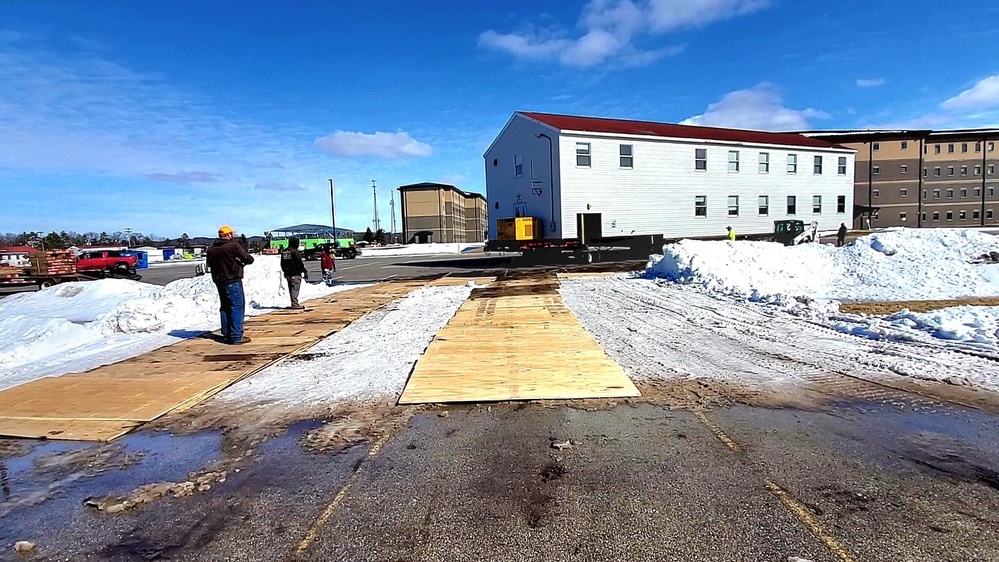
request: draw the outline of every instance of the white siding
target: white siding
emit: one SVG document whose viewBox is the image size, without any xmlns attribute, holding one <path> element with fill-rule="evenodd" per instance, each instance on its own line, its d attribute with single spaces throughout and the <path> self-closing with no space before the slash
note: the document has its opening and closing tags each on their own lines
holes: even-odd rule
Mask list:
<svg viewBox="0 0 999 562">
<path fill-rule="evenodd" d="M 576 237 L 576 213 L 601 213 L 603 236 L 663 233 L 667 238 L 687 236 L 725 236 L 727 226 L 732 226 L 738 234 L 772 233 L 774 220 L 789 218 L 819 223 L 819 229 L 834 230 L 843 222 L 850 223 L 852 219 L 854 154 L 852 150 L 823 149 L 741 144 L 734 145 L 711 141 L 585 134 L 562 131 L 560 135 L 561 186 L 565 194 L 561 202 L 562 237 Z M 589 142 L 591 146 L 591 168 L 576 167 L 576 142 Z M 620 168 L 619 151 L 621 143 L 633 145 L 633 168 Z M 695 148 L 707 148 L 707 171 L 695 170 Z M 695 217 L 695 198 L 698 194 L 707 196 L 707 217 Z M 730 150 L 739 150 L 740 168 L 738 172 L 728 172 L 728 154 Z M 734 195 L 739 197 L 739 216 L 728 216 L 727 198 Z M 790 152 L 798 155 L 797 174 L 787 174 L 787 156 Z M 758 166 L 760 152 L 769 152 L 769 173 L 759 173 Z M 758 198 L 761 194 L 769 197 L 769 215 L 758 215 Z M 797 196 L 797 213 L 793 217 L 786 214 L 786 197 Z M 823 174 L 813 175 L 814 155 L 823 155 Z M 812 197 L 822 195 L 822 214 L 812 214 Z M 836 161 L 842 156 L 847 158 L 847 173 L 839 176 Z M 837 213 L 837 196 L 846 196 L 845 213 Z"/>
<path fill-rule="evenodd" d="M 528 216 L 537 217 L 543 221 L 546 238 L 558 238 L 562 237 L 561 224 L 552 220 L 552 174 L 555 181 L 554 205 L 555 209 L 554 216 L 558 217 L 559 194 L 557 190 L 559 183 L 558 144 L 558 131 L 516 113 L 484 155 L 490 239 L 496 239 L 496 219 L 515 217 L 519 208 Z M 542 132 L 552 138 L 552 150 L 556 160 L 553 166 L 549 166 L 549 144 L 547 138 L 537 137 Z M 523 174 L 518 177 L 515 172 L 515 156 L 522 156 Z"/>
</svg>

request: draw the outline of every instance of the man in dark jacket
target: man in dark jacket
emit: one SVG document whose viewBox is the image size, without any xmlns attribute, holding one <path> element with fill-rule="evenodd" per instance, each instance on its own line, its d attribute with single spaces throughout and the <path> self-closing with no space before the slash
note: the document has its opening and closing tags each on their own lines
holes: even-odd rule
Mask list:
<svg viewBox="0 0 999 562">
<path fill-rule="evenodd" d="M 224 341 L 229 344 L 247 344 L 251 339 L 243 336 L 243 325 L 245 309 L 245 299 L 242 282 L 244 266 L 253 263 L 253 258 L 234 238 L 234 231 L 230 226 L 224 225 L 218 231 L 219 238 L 207 250 L 206 264 L 219 291 L 222 334 Z"/>
<path fill-rule="evenodd" d="M 296 237 L 291 237 L 288 242 L 288 246 L 281 254 L 281 269 L 288 283 L 292 309 L 303 309 L 304 307 L 299 303 L 298 299 L 303 276 L 307 279 L 308 275 L 301 252 L 299 250 L 299 239 Z"/>
<path fill-rule="evenodd" d="M 845 223 L 841 223 L 841 225 L 837 232 L 837 247 L 841 247 L 844 245 L 847 232 L 848 231 Z"/>
</svg>

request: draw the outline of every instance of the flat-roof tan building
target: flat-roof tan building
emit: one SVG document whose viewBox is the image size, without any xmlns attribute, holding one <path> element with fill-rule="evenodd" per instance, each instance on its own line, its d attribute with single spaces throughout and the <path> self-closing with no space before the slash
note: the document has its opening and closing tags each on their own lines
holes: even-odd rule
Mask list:
<svg viewBox="0 0 999 562">
<path fill-rule="evenodd" d="M 427 242 L 456 243 L 484 242 L 488 228 L 487 207 L 486 198 L 482 194 L 466 192 L 453 185 L 429 182 L 399 186 L 401 206 L 403 241 L 407 243 L 423 243 Z"/>
</svg>

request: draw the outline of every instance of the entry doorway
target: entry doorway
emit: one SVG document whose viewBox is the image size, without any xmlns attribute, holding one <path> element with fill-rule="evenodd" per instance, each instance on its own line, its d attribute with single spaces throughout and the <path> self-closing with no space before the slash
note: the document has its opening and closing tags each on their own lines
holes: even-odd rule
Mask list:
<svg viewBox="0 0 999 562">
<path fill-rule="evenodd" d="M 602 217 L 601 213 L 577 213 L 577 235 L 580 241 L 585 244 L 589 244 L 596 240 L 602 238 Z"/>
</svg>

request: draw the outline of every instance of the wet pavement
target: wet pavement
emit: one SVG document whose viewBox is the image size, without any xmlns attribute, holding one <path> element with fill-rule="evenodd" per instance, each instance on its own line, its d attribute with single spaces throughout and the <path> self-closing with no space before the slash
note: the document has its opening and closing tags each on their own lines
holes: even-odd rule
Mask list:
<svg viewBox="0 0 999 562">
<path fill-rule="evenodd" d="M 4 500 L 0 507 L 0 560 L 25 560 L 12 552 L 14 540 L 37 542 L 33 560 L 649 560 L 786 561 L 795 557 L 813 562 L 882 560 L 999 561 L 999 417 L 948 405 L 930 409 L 904 404 L 849 402 L 808 409 L 729 406 L 699 412 L 640 403 L 585 409 L 559 404 L 499 404 L 419 413 L 387 438 L 334 452 L 317 452 L 304 437 L 322 422 L 303 422 L 260 444 L 214 430 L 176 436 L 148 430 L 109 445 L 39 444 L 0 447 Z M 178 481 L 210 470 L 225 470 L 224 480 L 183 497 L 168 496 L 112 515 L 84 505 L 86 498 L 129 494 L 144 484 Z"/>
</svg>

